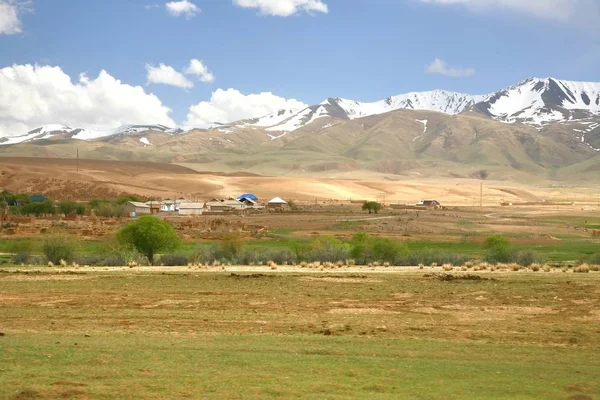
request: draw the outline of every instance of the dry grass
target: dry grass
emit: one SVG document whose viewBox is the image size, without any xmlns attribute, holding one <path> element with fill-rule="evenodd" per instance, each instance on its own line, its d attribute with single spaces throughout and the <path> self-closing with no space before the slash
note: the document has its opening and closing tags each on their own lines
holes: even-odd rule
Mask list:
<svg viewBox="0 0 600 400">
<path fill-rule="evenodd" d="M 576 273 L 589 273 L 591 269 L 589 265 L 587 264 L 583 264 L 579 266 L 574 268 L 573 272 Z"/>
</svg>

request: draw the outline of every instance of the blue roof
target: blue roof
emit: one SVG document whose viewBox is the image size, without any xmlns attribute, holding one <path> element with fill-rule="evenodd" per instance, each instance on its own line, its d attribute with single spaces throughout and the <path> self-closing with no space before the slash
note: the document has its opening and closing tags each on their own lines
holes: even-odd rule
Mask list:
<svg viewBox="0 0 600 400">
<path fill-rule="evenodd" d="M 259 199 L 258 198 L 256 195 L 252 194 L 243 194 L 239 196 L 237 200 L 250 199 L 255 201 Z"/>
</svg>

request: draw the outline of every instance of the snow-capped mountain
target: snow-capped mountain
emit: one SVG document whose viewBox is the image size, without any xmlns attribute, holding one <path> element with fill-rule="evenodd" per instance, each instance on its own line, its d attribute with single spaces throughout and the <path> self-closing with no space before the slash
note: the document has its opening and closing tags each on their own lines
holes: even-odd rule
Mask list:
<svg viewBox="0 0 600 400">
<path fill-rule="evenodd" d="M 550 78 L 543 79 L 535 78 L 530 78 L 514 86 L 491 95 L 488 99 L 474 106 L 473 109 L 500 121 L 510 123 L 518 122 L 533 125 L 541 126 L 549 124 L 583 119 L 591 116 L 600 114 L 600 83 L 567 81 Z"/>
<path fill-rule="evenodd" d="M 562 124 L 577 134 L 577 139 L 587 143 L 598 127 L 600 120 L 600 83 L 564 81 L 552 78 L 530 78 L 518 84 L 490 95 L 471 95 L 441 90 L 411 93 L 394 96 L 375 102 L 362 102 L 340 98 L 329 98 L 318 104 L 302 109 L 282 109 L 270 114 L 260 117 L 222 124 L 212 124 L 204 128 L 216 134 L 228 135 L 250 130 L 264 132 L 272 140 L 280 138 L 291 132 L 296 131 L 319 120 L 323 123 L 316 128 L 320 130 L 327 129 L 341 121 L 350 120 L 382 114 L 401 109 L 431 111 L 454 115 L 468 111 L 477 113 L 504 123 L 521 123 L 534 126 L 541 130 L 545 125 Z M 68 138 L 84 140 L 94 140 L 126 135 L 134 135 L 149 131 L 162 132 L 170 134 L 185 134 L 187 130 L 171 129 L 161 125 L 125 125 L 115 129 L 105 130 L 92 130 L 84 128 L 73 128 L 63 125 L 45 125 L 20 136 L 0 138 L 0 146 L 53 138 Z"/>
<path fill-rule="evenodd" d="M 182 130 L 169 128 L 162 125 L 124 125 L 117 128 L 106 130 L 91 130 L 80 128 L 71 128 L 65 125 L 53 124 L 49 124 L 30 131 L 23 135 L 4 138 L 0 138 L 0 145 L 5 145 L 23 143 L 55 137 L 68 138 L 82 140 L 91 140 L 103 138 L 136 134 L 149 131 L 162 132 L 172 134 L 184 133 Z"/>
<path fill-rule="evenodd" d="M 425 110 L 441 112 L 448 114 L 457 114 L 488 98 L 484 95 L 477 96 L 439 90 L 424 92 L 416 92 L 394 96 L 375 102 L 361 102 L 339 98 L 329 98 L 318 105 L 309 107 L 275 125 L 268 127 L 266 131 L 283 132 L 291 132 L 309 124 L 320 118 L 327 117 L 342 119 L 354 119 L 381 114 L 400 109 Z"/>
</svg>

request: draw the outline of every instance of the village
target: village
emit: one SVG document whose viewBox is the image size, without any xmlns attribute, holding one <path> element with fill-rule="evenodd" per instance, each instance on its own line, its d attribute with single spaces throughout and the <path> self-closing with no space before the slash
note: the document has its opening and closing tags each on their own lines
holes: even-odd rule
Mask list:
<svg viewBox="0 0 600 400">
<path fill-rule="evenodd" d="M 253 194 L 243 194 L 236 198 L 220 199 L 214 199 L 204 202 L 196 202 L 184 198 L 174 199 L 167 199 L 160 201 L 137 202 L 133 201 L 127 202 L 123 209 L 122 216 L 135 217 L 145 215 L 168 216 L 173 216 L 177 215 L 182 216 L 219 215 L 227 214 L 242 215 L 246 215 L 251 212 L 259 212 L 263 211 L 272 212 L 281 212 L 289 210 L 291 207 L 290 203 L 279 197 L 274 198 L 265 203 L 259 201 L 259 198 Z"/>
</svg>

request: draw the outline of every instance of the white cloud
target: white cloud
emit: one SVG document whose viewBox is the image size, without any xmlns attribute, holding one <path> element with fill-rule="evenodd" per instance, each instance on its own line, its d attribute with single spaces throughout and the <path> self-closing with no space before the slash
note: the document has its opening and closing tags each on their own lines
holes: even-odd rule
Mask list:
<svg viewBox="0 0 600 400">
<path fill-rule="evenodd" d="M 212 95 L 210 101 L 204 101 L 190 107 L 185 125 L 191 127 L 203 127 L 215 123 L 226 123 L 244 119 L 260 117 L 282 109 L 302 109 L 307 107 L 307 105 L 294 99 L 288 99 L 277 96 L 269 92 L 245 95 L 237 90 L 231 88 L 226 90 L 220 89 L 216 90 Z"/>
<path fill-rule="evenodd" d="M 175 126 L 174 121 L 169 117 L 170 109 L 162 104 L 157 96 L 145 92 L 144 88 L 125 84 L 113 77 L 103 69 L 95 79 L 90 78 L 85 74 L 80 74 L 78 82 L 72 82 L 70 77 L 58 67 L 48 66 L 15 65 L 0 69 L 0 136 L 12 136 L 22 134 L 43 125 L 53 123 L 92 129 L 109 129 L 125 124 L 146 124 L 151 123 Z"/>
<path fill-rule="evenodd" d="M 208 83 L 213 82 L 215 78 L 214 74 L 209 71 L 207 67 L 203 63 L 202 61 L 195 59 L 191 59 L 189 67 L 185 71 L 186 74 L 191 75 L 197 75 L 202 82 Z"/>
<path fill-rule="evenodd" d="M 261 14 L 273 16 L 280 16 L 285 17 L 290 16 L 302 11 L 309 13 L 319 12 L 322 13 L 328 13 L 328 6 L 321 0 L 233 0 L 234 4 L 240 7 L 247 8 L 257 8 Z"/>
<path fill-rule="evenodd" d="M 507 11 L 528 14 L 540 18 L 566 21 L 576 17 L 574 16 L 587 18 L 600 16 L 600 3 L 596 0 L 419 0 L 424 3 L 430 3 L 446 5 L 461 5 L 471 10 L 482 12 Z"/>
<path fill-rule="evenodd" d="M 186 89 L 190 89 L 194 87 L 194 83 L 186 78 L 184 74 L 177 71 L 172 67 L 162 63 L 157 67 L 146 63 L 147 79 L 148 84 L 163 84 Z"/>
<path fill-rule="evenodd" d="M 477 71 L 473 68 L 450 67 L 444 60 L 438 59 L 436 58 L 432 63 L 426 66 L 426 72 L 433 74 L 438 74 L 456 78 L 467 77 L 474 75 Z"/>
<path fill-rule="evenodd" d="M 178 17 L 184 15 L 187 19 L 194 17 L 197 13 L 201 12 L 200 8 L 193 3 L 187 0 L 183 0 L 181 1 L 175 1 L 169 2 L 165 4 L 167 11 L 170 15 Z"/>
<path fill-rule="evenodd" d="M 0 0 L 0 35 L 10 35 L 22 32 L 22 23 L 19 16 L 23 13 L 31 12 L 33 9 L 31 0 Z"/>
</svg>

